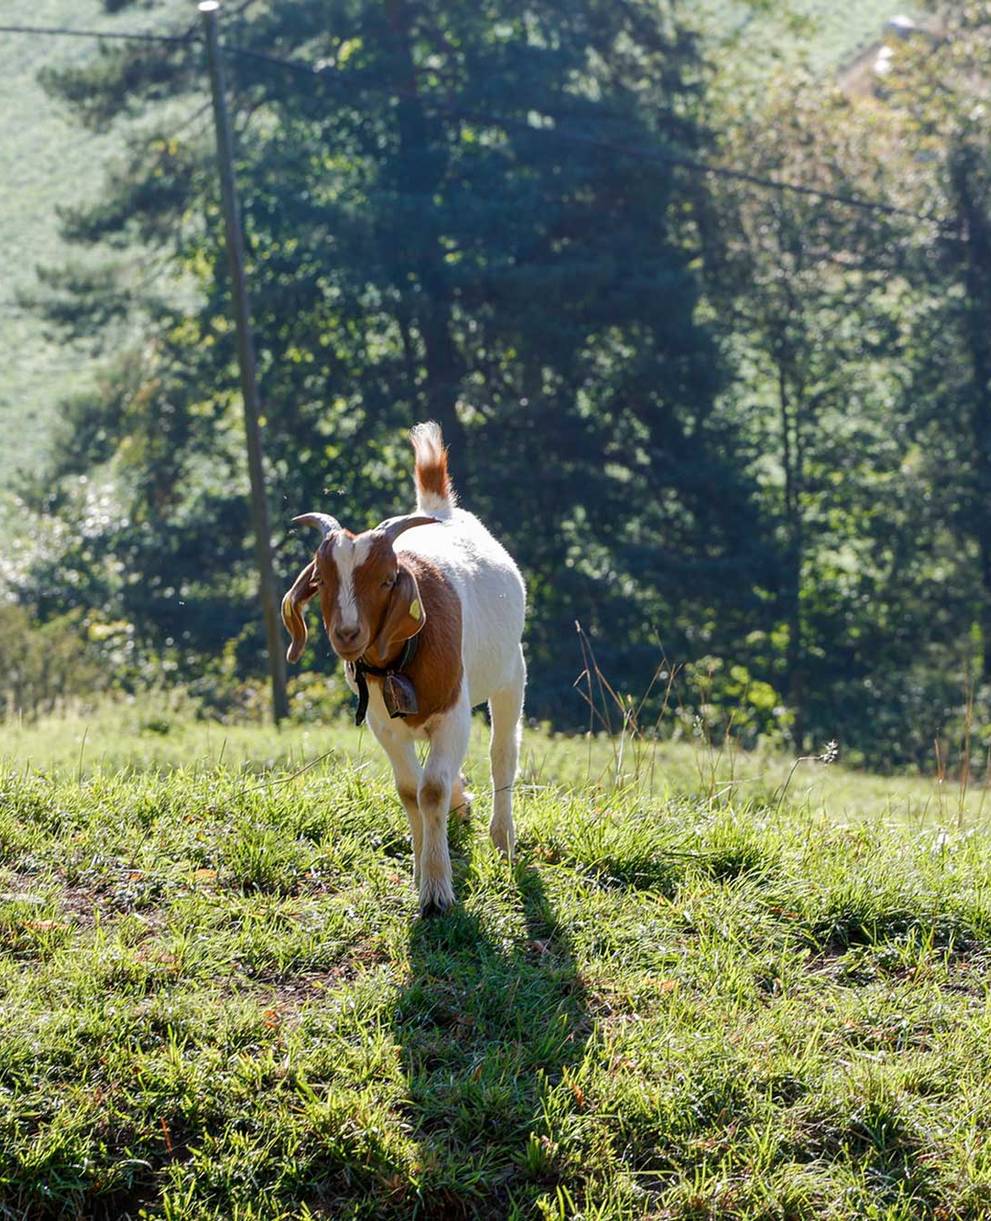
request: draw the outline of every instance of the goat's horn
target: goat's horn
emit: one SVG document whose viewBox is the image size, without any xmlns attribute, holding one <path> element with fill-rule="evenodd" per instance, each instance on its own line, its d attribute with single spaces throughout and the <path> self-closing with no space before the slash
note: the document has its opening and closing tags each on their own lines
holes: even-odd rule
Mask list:
<svg viewBox="0 0 991 1221">
<path fill-rule="evenodd" d="M 296 516 L 292 520 L 292 524 L 316 526 L 322 530 L 324 540 L 332 533 L 341 531 L 342 527 L 335 517 L 327 514 L 318 512 L 311 512 Z"/>
<path fill-rule="evenodd" d="M 423 525 L 434 524 L 439 524 L 439 518 L 420 514 L 409 514 L 386 519 L 375 528 L 374 533 L 384 536 L 390 543 L 394 543 L 399 536 L 407 530 Z"/>
</svg>

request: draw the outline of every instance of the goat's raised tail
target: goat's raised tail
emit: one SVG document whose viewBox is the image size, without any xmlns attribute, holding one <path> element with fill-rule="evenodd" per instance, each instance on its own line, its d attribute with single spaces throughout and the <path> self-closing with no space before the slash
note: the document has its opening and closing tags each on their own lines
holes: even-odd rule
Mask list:
<svg viewBox="0 0 991 1221">
<path fill-rule="evenodd" d="M 457 497 L 450 479 L 447 466 L 447 455 L 440 426 L 433 421 L 418 424 L 411 430 L 410 437 L 415 455 L 415 479 L 418 511 L 443 519 L 450 516 L 457 503 Z"/>
</svg>

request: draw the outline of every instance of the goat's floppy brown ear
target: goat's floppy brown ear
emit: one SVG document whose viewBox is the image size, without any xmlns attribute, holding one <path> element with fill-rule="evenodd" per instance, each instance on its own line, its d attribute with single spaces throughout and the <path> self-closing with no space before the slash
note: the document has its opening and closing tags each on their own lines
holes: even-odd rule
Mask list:
<svg viewBox="0 0 991 1221">
<path fill-rule="evenodd" d="M 299 574 L 289 591 L 285 595 L 281 605 L 282 621 L 293 640 L 287 651 L 287 660 L 291 662 L 297 661 L 306 645 L 308 633 L 302 611 L 316 593 L 318 588 L 315 579 L 315 562 L 311 561 Z"/>
<path fill-rule="evenodd" d="M 370 650 L 374 655 L 374 664 L 384 665 L 393 660 L 403 644 L 422 629 L 427 618 L 420 597 L 419 589 L 413 573 L 400 565 L 396 583 L 391 593 L 383 622 Z"/>
</svg>

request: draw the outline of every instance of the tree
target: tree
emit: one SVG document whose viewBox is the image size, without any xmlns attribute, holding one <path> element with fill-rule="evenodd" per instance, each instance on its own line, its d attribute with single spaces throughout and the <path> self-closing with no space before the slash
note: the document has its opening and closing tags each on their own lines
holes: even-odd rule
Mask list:
<svg viewBox="0 0 991 1221">
<path fill-rule="evenodd" d="M 921 232 L 916 262 L 917 281 L 926 289 L 927 309 L 920 311 L 923 342 L 916 344 L 913 370 L 917 390 L 914 417 L 926 451 L 942 469 L 932 471 L 939 499 L 958 542 L 963 563 L 956 575 L 970 585 L 970 614 L 977 645 L 974 669 L 985 684 L 991 684 L 991 281 L 991 157 L 986 98 L 987 65 L 991 54 L 991 21 L 983 4 L 963 3 L 945 10 L 934 33 L 905 42 L 895 58 L 885 100 L 898 121 L 905 152 L 905 192 L 914 205 L 933 217 L 933 223 Z"/>
<path fill-rule="evenodd" d="M 781 684 L 789 707 L 794 748 L 836 736 L 879 759 L 903 749 L 910 732 L 902 717 L 886 726 L 882 709 L 899 703 L 890 680 L 907 675 L 932 619 L 926 594 L 928 547 L 907 547 L 920 537 L 923 516 L 905 487 L 905 464 L 913 442 L 903 401 L 903 360 L 912 343 L 913 299 L 902 250 L 913 229 L 897 215 L 845 205 L 842 199 L 885 200 L 891 196 L 890 163 L 883 155 L 890 133 L 882 114 L 800 73 L 783 77 L 758 100 L 743 101 L 725 155 L 771 183 L 797 183 L 819 194 L 727 181 L 717 194 L 706 234 L 708 292 L 738 370 L 728 395 L 728 408 L 747 430 L 758 458 L 763 506 L 775 523 L 777 568 L 767 593 L 770 641 L 756 652 L 756 671 Z M 931 741 L 932 721 L 919 726 L 924 744 Z"/>
<path fill-rule="evenodd" d="M 469 6 L 402 0 L 353 0 L 333 6 L 245 6 L 227 26 L 245 212 L 275 522 L 302 508 L 326 507 L 359 527 L 408 501 L 408 456 L 396 440 L 403 426 L 430 416 L 442 422 L 466 497 L 509 541 L 530 575 L 535 686 L 530 708 L 567 719 L 559 693 L 578 668 L 572 622 L 579 616 L 604 638 L 603 663 L 636 682 L 656 655 L 655 626 L 673 649 L 732 637 L 746 611 L 745 585 L 759 538 L 756 509 L 733 429 L 712 411 L 720 380 L 717 348 L 700 319 L 693 220 L 695 196 L 665 156 L 705 148 L 708 137 L 697 116 L 705 75 L 697 39 L 677 23 L 675 6 L 620 0 L 488 0 Z M 79 241 L 135 242 L 162 253 L 185 292 L 138 293 L 118 276 L 87 284 L 52 276 L 52 310 L 74 327 L 91 327 L 142 303 L 146 340 L 112 375 L 102 393 L 72 407 L 50 505 L 71 512 L 70 474 L 109 468 L 127 508 L 89 548 L 114 562 L 85 565 L 70 551 L 55 568 L 60 577 L 87 569 L 87 599 L 101 597 L 135 623 L 149 649 L 166 639 L 186 663 L 243 634 L 243 664 L 253 665 L 258 644 L 247 618 L 243 478 L 234 411 L 234 348 L 208 144 L 193 123 L 170 133 L 177 106 L 196 107 L 203 88 L 199 46 L 113 47 L 84 68 L 49 74 L 49 86 L 91 123 L 113 121 L 132 131 L 126 163 L 109 176 L 104 198 L 69 215 L 66 230 Z M 57 579 L 49 586 L 52 611 L 75 600 L 72 586 Z"/>
</svg>

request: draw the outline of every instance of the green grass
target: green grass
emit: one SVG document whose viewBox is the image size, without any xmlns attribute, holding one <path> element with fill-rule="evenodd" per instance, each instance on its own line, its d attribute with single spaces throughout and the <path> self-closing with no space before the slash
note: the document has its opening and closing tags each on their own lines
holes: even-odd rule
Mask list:
<svg viewBox="0 0 991 1221">
<path fill-rule="evenodd" d="M 95 133 L 79 126 L 68 109 L 48 96 L 37 81 L 40 69 L 84 63 L 95 53 L 94 41 L 0 33 L 0 181 L 0 246 L 7 252 L 0 284 L 0 347 L 4 352 L 4 375 L 0 382 L 0 426 L 6 442 L 0 451 L 0 526 L 7 537 L 24 531 L 24 510 L 15 502 L 11 481 L 40 468 L 57 425 L 60 402 L 95 385 L 98 364 L 87 345 L 73 345 L 50 333 L 23 296 L 38 293 L 38 266 L 61 266 L 67 261 L 85 259 L 86 253 L 61 241 L 58 210 L 98 197 L 106 168 L 123 149 L 116 131 Z M 162 19 L 133 6 L 117 17 L 107 15 L 100 0 L 3 0 L 3 25 L 60 26 L 77 29 L 147 29 Z M 180 0 L 170 0 L 168 8 L 195 16 L 195 7 Z M 0 582 L 5 576 L 0 556 Z"/>
<path fill-rule="evenodd" d="M 965 829 L 991 811 L 991 801 L 981 786 L 969 785 L 964 792 L 952 778 L 940 785 L 933 776 L 877 776 L 807 761 L 796 764 L 784 754 L 720 749 L 691 740 L 646 745 L 619 741 L 599 734 L 592 741 L 530 729 L 525 733 L 521 758 L 521 783 L 538 792 L 546 785 L 648 793 L 663 801 L 699 795 L 713 801 L 776 805 L 783 792 L 790 807 L 838 823 L 877 820 L 917 829 L 944 826 Z M 107 704 L 95 711 L 68 711 L 32 722 L 0 721 L 0 759 L 19 771 L 40 770 L 75 777 L 118 772 L 166 772 L 179 767 L 201 774 L 223 765 L 235 769 L 292 771 L 313 765 L 316 778 L 334 771 L 345 755 L 381 778 L 389 771 L 368 729 L 355 730 L 348 722 L 291 724 L 281 730 L 245 723 L 225 724 L 194 718 L 184 697 L 174 695 Z M 476 718 L 469 754 L 469 774 L 484 789 L 488 735 L 481 718 Z M 951 767 L 959 765 L 954 746 L 943 744 Z M 972 770 L 981 774 L 985 763 L 976 752 Z"/>
<path fill-rule="evenodd" d="M 11 255 L 0 288 L 0 341 L 7 355 L 0 393 L 0 426 L 9 440 L 0 454 L 0 484 L 17 471 L 30 469 L 44 452 L 60 399 L 92 383 L 92 366 L 82 353 L 46 335 L 37 316 L 19 298 L 37 289 L 36 269 L 39 264 L 57 264 L 69 254 L 60 239 L 57 209 L 97 195 L 102 177 L 101 166 L 115 148 L 112 134 L 96 134 L 79 128 L 64 109 L 46 95 L 36 80 L 41 67 L 81 63 L 94 47 L 82 41 L 0 34 L 0 163 L 3 167 L 4 190 L 0 213 L 0 242 Z M 3 7 L 4 25 L 64 25 L 77 28 L 111 28 L 97 0 L 7 0 Z"/>
<path fill-rule="evenodd" d="M 701 11 L 713 13 L 720 22 L 723 35 L 743 33 L 741 53 L 757 57 L 764 53 L 780 56 L 801 55 L 815 71 L 829 73 L 881 38 L 884 22 L 900 12 L 918 18 L 921 7 L 916 3 L 899 4 L 889 0 L 858 0 L 854 3 L 831 0 L 790 0 L 788 4 L 750 0 L 706 0 Z M 793 25 L 787 24 L 785 11 L 797 19 Z"/>
<path fill-rule="evenodd" d="M 795 779 L 781 800 L 787 760 L 736 760 L 737 787 L 708 751 L 673 745 L 617 786 L 612 744 L 593 741 L 591 780 L 586 744 L 528 735 L 518 803 L 519 855 L 511 870 L 487 845 L 483 795 L 469 824 L 452 827 L 458 905 L 448 918 L 418 921 L 404 817 L 371 742 L 351 729 L 210 727 L 142 704 L 88 719 L 3 730 L 0 790 L 0 1214 L 13 1217 L 297 1218 L 344 1217 L 964 1218 L 991 1215 L 990 1091 L 991 842 L 980 806 L 925 806 L 930 781 L 912 781 L 885 807 L 878 795 L 889 782 L 818 768 L 849 807 L 838 820 Z M 918 803 L 912 816 L 892 815 L 912 785 Z M 335 754 L 294 779 L 291 771 L 330 748 Z M 470 768 L 482 789 L 480 732 Z"/>
</svg>

